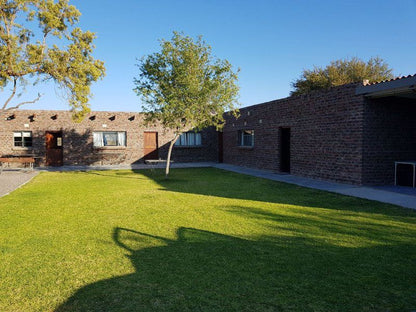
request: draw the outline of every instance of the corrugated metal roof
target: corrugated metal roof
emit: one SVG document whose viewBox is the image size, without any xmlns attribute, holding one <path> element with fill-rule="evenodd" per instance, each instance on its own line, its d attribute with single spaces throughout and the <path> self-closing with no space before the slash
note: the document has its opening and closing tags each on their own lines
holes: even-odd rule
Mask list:
<svg viewBox="0 0 416 312">
<path fill-rule="evenodd" d="M 356 95 L 363 95 L 369 97 L 401 96 L 405 95 L 407 96 L 411 95 L 413 99 L 415 95 L 416 85 L 416 74 L 412 75 L 397 77 L 393 79 L 372 83 L 367 83 L 363 82 L 363 84 L 357 86 L 356 91 Z"/>
<path fill-rule="evenodd" d="M 415 77 L 416 77 L 416 74 L 412 75 L 410 75 L 397 77 L 387 80 L 380 81 L 378 82 L 373 82 L 366 85 L 374 85 L 376 84 L 388 82 L 395 81 L 408 78 Z"/>
</svg>

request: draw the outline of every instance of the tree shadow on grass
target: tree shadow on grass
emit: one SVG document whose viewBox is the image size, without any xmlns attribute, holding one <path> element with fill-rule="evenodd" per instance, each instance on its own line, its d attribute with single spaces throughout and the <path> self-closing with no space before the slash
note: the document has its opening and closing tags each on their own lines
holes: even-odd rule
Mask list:
<svg viewBox="0 0 416 312">
<path fill-rule="evenodd" d="M 155 181 L 161 186 L 161 190 L 177 192 L 212 196 L 236 199 L 250 200 L 296 206 L 301 206 L 349 211 L 356 212 L 379 213 L 384 215 L 395 216 L 404 215 L 408 217 L 416 218 L 416 211 L 392 205 L 333 193 L 299 186 L 291 184 L 264 179 L 214 168 L 192 168 L 188 169 L 173 169 L 168 179 L 166 179 L 162 171 L 152 171 L 148 170 L 134 171 L 135 173 L 143 175 Z"/>
<path fill-rule="evenodd" d="M 405 243 L 416 243 L 416 228 L 410 219 L 397 219 L 393 221 L 383 218 L 376 218 L 370 215 L 364 216 L 358 216 L 353 214 L 333 213 L 330 211 L 323 212 L 318 209 L 312 209 L 308 210 L 291 207 L 290 212 L 277 210 L 274 211 L 266 210 L 255 207 L 232 205 L 225 205 L 221 209 L 237 216 L 247 219 L 252 219 L 258 222 L 259 226 L 268 227 L 274 233 L 286 233 L 291 236 L 300 236 L 312 238 L 319 242 L 324 242 L 337 245 L 342 241 L 345 246 L 354 246 L 362 244 L 399 245 Z"/>
<path fill-rule="evenodd" d="M 147 178 L 138 174 L 132 175 L 132 173 L 138 173 L 137 170 L 133 170 L 129 171 L 128 169 L 124 170 L 117 170 L 117 171 L 109 169 L 110 170 L 101 170 L 97 171 L 85 170 L 76 171 L 75 173 L 81 174 L 94 175 L 98 177 L 102 177 L 109 178 L 107 177 L 118 179 L 140 180 L 144 180 Z"/>
<path fill-rule="evenodd" d="M 411 311 L 416 305 L 415 291 L 414 246 L 398 245 L 384 245 L 362 248 L 350 248 L 320 243 L 313 239 L 286 236 L 276 237 L 261 237 L 251 240 L 183 227 L 177 230 L 177 238 L 173 240 L 129 229 L 115 228 L 113 235 L 114 243 L 125 250 L 135 269 L 134 273 L 93 283 L 78 290 L 64 303 L 55 312 L 72 311 Z"/>
<path fill-rule="evenodd" d="M 393 217 L 397 220 L 412 218 L 416 218 L 416 211 L 384 203 L 347 196 L 319 190 L 307 188 L 286 183 L 274 181 L 236 173 L 214 168 L 199 168 L 173 169 L 170 175 L 167 179 L 162 168 L 145 170 L 97 171 L 85 171 L 79 173 L 114 179 L 144 180 L 149 179 L 154 181 L 160 186 L 159 191 L 164 191 L 221 197 L 231 199 L 237 199 L 289 205 L 294 209 L 298 206 L 329 209 L 339 211 L 345 214 L 370 213 Z M 312 210 L 307 211 L 303 209 L 302 214 L 314 214 Z"/>
</svg>

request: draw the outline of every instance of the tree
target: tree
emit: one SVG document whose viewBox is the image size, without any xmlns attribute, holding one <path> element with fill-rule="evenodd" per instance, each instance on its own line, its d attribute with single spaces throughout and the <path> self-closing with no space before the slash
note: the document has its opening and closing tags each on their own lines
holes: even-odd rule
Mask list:
<svg viewBox="0 0 416 312">
<path fill-rule="evenodd" d="M 219 130 L 224 124 L 224 112 L 229 111 L 236 115 L 235 105 L 239 90 L 237 83 L 237 73 L 233 71 L 231 64 L 226 60 L 214 59 L 211 53 L 211 47 L 204 42 L 201 36 L 195 41 L 190 37 L 174 31 L 171 41 L 161 40 L 161 51 L 142 58 L 138 65 L 140 73 L 139 78 L 134 79 L 136 93 L 142 100 L 146 123 L 159 122 L 166 129 L 171 129 L 173 133 L 168 152 L 166 168 L 166 177 L 169 173 L 170 161 L 173 146 L 182 133 L 191 130 L 197 131 L 209 126 L 214 126 Z"/>
<path fill-rule="evenodd" d="M 68 95 L 68 101 L 75 118 L 80 118 L 89 111 L 90 84 L 105 76 L 104 62 L 94 59 L 91 55 L 94 48 L 93 41 L 96 35 L 89 31 L 84 32 L 79 28 L 74 26 L 78 21 L 81 14 L 73 5 L 69 5 L 68 0 L 11 0 L 0 0 L 0 87 L 3 92 L 7 86 L 11 85 L 11 93 L 0 107 L 0 112 L 17 109 L 23 105 L 30 103 L 34 103 L 40 99 L 41 95 L 30 101 L 22 101 L 12 104 L 13 100 L 19 99 L 18 89 L 25 90 L 26 85 L 30 84 L 34 86 L 40 82 L 51 80 L 58 84 Z"/>
<path fill-rule="evenodd" d="M 345 84 L 359 82 L 367 79 L 371 82 L 377 82 L 394 78 L 392 71 L 384 61 L 384 60 L 378 57 L 370 58 L 367 63 L 355 57 L 350 59 L 342 59 L 333 61 L 327 66 L 325 68 L 315 67 L 311 70 L 304 70 L 300 78 L 293 82 L 292 86 L 295 90 L 291 92 L 291 95 L 305 94 L 314 90 L 326 89 L 332 86 L 337 86 Z"/>
</svg>

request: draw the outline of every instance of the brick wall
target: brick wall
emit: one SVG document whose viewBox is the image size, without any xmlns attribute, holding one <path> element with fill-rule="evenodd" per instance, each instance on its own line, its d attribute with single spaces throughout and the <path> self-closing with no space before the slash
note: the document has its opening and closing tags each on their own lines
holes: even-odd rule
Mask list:
<svg viewBox="0 0 416 312">
<path fill-rule="evenodd" d="M 414 100 L 390 97 L 390 98 L 377 99 L 367 100 L 365 104 L 364 142 L 363 161 L 363 184 L 394 184 L 394 161 L 416 161 L 416 104 Z"/>
<path fill-rule="evenodd" d="M 240 110 L 240 118 L 236 119 L 226 115 L 226 124 L 223 130 L 223 162 L 242 166 L 280 171 L 281 127 L 290 128 L 291 135 L 290 152 L 291 173 L 295 175 L 354 184 L 394 184 L 394 161 L 405 160 L 416 160 L 416 106 L 414 100 L 400 98 L 366 99 L 362 96 L 355 96 L 356 83 L 300 96 L 291 97 L 247 107 Z M 166 159 L 171 132 L 163 129 L 157 125 L 145 127 L 140 113 L 116 112 L 92 112 L 80 123 L 76 123 L 71 120 L 71 113 L 66 111 L 19 110 L 12 113 L 5 113 L 0 116 L 0 155 L 17 155 L 34 154 L 39 157 L 39 164 L 43 166 L 45 159 L 45 131 L 63 131 L 63 159 L 65 165 L 129 164 L 143 161 L 144 135 L 146 131 L 158 131 L 159 158 Z M 218 135 L 213 127 L 202 131 L 202 147 L 175 147 L 171 158 L 177 162 L 206 161 L 218 161 Z M 126 148 L 93 148 L 92 131 L 126 131 Z M 15 148 L 13 144 L 13 131 L 33 131 L 33 147 L 29 149 Z M 243 129 L 254 130 L 254 147 L 238 147 L 237 131 Z M 13 114 L 13 119 L 5 120 Z"/>
<path fill-rule="evenodd" d="M 46 152 L 45 143 L 45 131 L 62 131 L 63 137 L 63 157 L 64 165 L 92 165 L 115 164 L 129 164 L 139 162 L 143 162 L 144 148 L 143 144 L 145 131 L 158 131 L 159 158 L 166 160 L 169 141 L 172 137 L 173 133 L 156 125 L 148 127 L 144 126 L 142 117 L 139 113 L 119 112 L 91 112 L 80 124 L 72 121 L 70 112 L 64 111 L 18 110 L 13 112 L 3 113 L 0 118 L 0 155 L 18 155 L 33 154 L 39 157 L 39 165 L 44 165 Z M 217 134 L 214 129 L 207 129 L 202 132 L 202 147 L 184 148 L 175 147 L 172 154 L 172 159 L 177 162 L 200 161 L 216 161 L 218 155 L 216 138 Z M 126 147 L 94 148 L 92 135 L 93 131 L 126 131 Z M 13 131 L 32 131 L 33 145 L 30 149 L 14 147 L 13 138 Z M 11 115 L 15 115 L 13 119 L 7 120 Z"/>
<path fill-rule="evenodd" d="M 237 120 L 229 116 L 223 131 L 224 145 L 224 162 L 242 166 L 280 171 L 280 127 L 289 127 L 291 132 L 290 156 L 291 168 L 291 173 L 296 175 L 355 184 L 362 184 L 362 161 L 364 106 L 364 97 L 355 95 L 356 83 L 339 87 L 335 87 L 325 91 L 317 91 L 310 94 L 282 99 L 240 109 L 241 116 Z M 237 147 L 237 131 L 242 129 L 254 130 L 254 148 Z"/>
</svg>

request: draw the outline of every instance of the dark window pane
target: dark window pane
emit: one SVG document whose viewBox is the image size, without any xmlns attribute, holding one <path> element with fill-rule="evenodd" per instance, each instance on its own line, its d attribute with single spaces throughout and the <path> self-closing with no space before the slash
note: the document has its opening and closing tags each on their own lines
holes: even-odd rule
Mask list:
<svg viewBox="0 0 416 312">
<path fill-rule="evenodd" d="M 23 143 L 22 137 L 14 137 L 14 146 L 18 147 L 22 147 L 22 143 Z"/>
<path fill-rule="evenodd" d="M 32 137 L 25 137 L 24 139 L 23 146 L 28 147 L 32 147 Z"/>
<path fill-rule="evenodd" d="M 117 146 L 117 132 L 104 132 L 103 135 L 104 146 Z"/>
<path fill-rule="evenodd" d="M 254 144 L 254 130 L 239 130 L 238 133 L 238 145 L 241 146 L 253 146 Z"/>
</svg>

